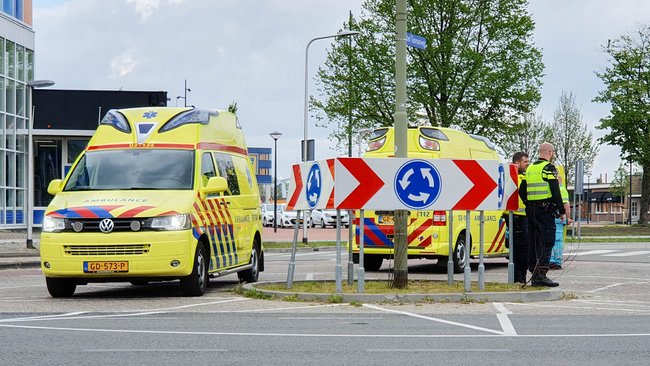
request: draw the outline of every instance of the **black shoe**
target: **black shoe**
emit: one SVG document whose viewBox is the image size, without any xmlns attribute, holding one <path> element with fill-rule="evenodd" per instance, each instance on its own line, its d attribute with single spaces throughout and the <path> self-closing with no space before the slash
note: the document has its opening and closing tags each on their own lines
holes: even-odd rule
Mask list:
<svg viewBox="0 0 650 366">
<path fill-rule="evenodd" d="M 526 279 L 524 278 L 515 278 L 514 283 L 526 284 L 524 283 L 526 283 Z"/>
<path fill-rule="evenodd" d="M 562 266 L 557 264 L 550 264 L 549 267 L 549 269 L 553 270 L 557 270 L 562 269 Z"/>
<path fill-rule="evenodd" d="M 555 287 L 559 286 L 559 283 L 553 281 L 546 277 L 541 277 L 543 278 L 538 278 L 534 279 L 531 281 L 531 285 L 537 287 Z"/>
</svg>

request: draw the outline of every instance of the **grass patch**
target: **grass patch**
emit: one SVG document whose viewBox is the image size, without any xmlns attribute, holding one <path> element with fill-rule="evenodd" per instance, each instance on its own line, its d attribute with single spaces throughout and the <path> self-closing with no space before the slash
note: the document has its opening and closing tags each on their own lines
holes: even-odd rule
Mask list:
<svg viewBox="0 0 650 366">
<path fill-rule="evenodd" d="M 462 281 L 457 281 L 450 287 L 446 281 L 433 281 L 413 280 L 408 282 L 408 288 L 404 289 L 399 289 L 391 288 L 389 282 L 385 281 L 366 281 L 364 284 L 364 292 L 368 294 L 385 294 L 430 293 L 464 293 L 464 285 Z M 336 291 L 336 286 L 334 281 L 306 281 L 304 282 L 294 282 L 291 289 L 287 290 L 285 284 L 279 283 L 270 283 L 257 285 L 258 288 L 272 291 L 285 291 L 311 293 L 330 293 L 334 294 Z M 485 283 L 485 292 L 535 291 L 539 289 L 528 286 L 522 288 L 519 284 L 489 283 Z M 343 293 L 357 293 L 357 285 L 355 282 L 351 287 L 345 281 L 342 287 Z M 478 292 L 478 282 L 472 282 L 471 291 Z M 330 302 L 337 302 L 332 298 L 339 295 L 331 295 Z"/>
<path fill-rule="evenodd" d="M 592 226 L 593 225 L 585 226 L 581 226 L 580 231 L 583 236 L 627 236 L 650 235 L 650 225 L 644 225 L 637 224 L 633 225 L 614 225 Z"/>
</svg>

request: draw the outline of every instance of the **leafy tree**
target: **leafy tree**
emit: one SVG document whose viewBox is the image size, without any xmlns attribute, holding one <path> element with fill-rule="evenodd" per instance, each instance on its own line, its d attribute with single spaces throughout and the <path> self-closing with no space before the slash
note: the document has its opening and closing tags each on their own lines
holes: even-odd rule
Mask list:
<svg viewBox="0 0 650 366">
<path fill-rule="evenodd" d="M 574 183 L 575 168 L 578 160 L 582 159 L 584 162 L 584 168 L 585 172 L 590 172 L 598 152 L 598 147 L 594 140 L 592 132 L 588 130 L 587 125 L 583 122 L 580 110 L 576 105 L 575 96 L 572 92 L 567 93 L 563 91 L 560 97 L 558 105 L 554 113 L 554 120 L 551 126 L 553 135 L 551 140 L 556 150 L 557 164 L 564 165 L 567 185 Z"/>
<path fill-rule="evenodd" d="M 527 11 L 527 0 L 409 0 L 408 32 L 426 37 L 427 47 L 423 50 L 408 47 L 408 99 L 407 111 L 413 122 L 446 127 L 452 126 L 496 140 L 509 133 L 523 114 L 531 111 L 539 101 L 543 67 L 540 51 L 533 46 L 532 34 L 535 26 Z M 343 28 L 361 32 L 351 43 L 346 42 L 334 43 L 323 68 L 318 71 L 319 89 L 324 100 L 312 99 L 312 112 L 316 112 L 321 125 L 334 125 L 333 139 L 344 141 L 350 127 L 353 131 L 363 128 L 393 125 L 395 52 L 394 33 L 395 0 L 366 0 L 360 19 L 351 19 Z M 352 125 L 347 122 L 351 108 L 353 114 Z"/>
<path fill-rule="evenodd" d="M 623 161 L 619 166 L 615 172 L 612 180 L 610 186 L 610 190 L 613 196 L 621 198 L 621 202 L 625 202 L 625 197 L 629 192 L 630 187 L 629 180 L 629 172 L 627 166 Z M 632 213 L 628 212 L 628 216 Z"/>
<path fill-rule="evenodd" d="M 648 220 L 647 210 L 650 200 L 650 26 L 642 26 L 634 32 L 607 43 L 602 50 L 609 56 L 611 64 L 604 71 L 597 74 L 605 85 L 605 90 L 600 92 L 594 101 L 611 104 L 610 115 L 600 120 L 599 129 L 607 130 L 606 135 L 602 137 L 601 141 L 611 145 L 621 146 L 621 158 L 636 163 L 641 166 L 643 173 L 642 180 L 639 224 L 646 224 Z"/>
<path fill-rule="evenodd" d="M 524 114 L 519 122 L 515 123 L 511 134 L 504 137 L 500 142 L 500 146 L 504 157 L 509 161 L 514 153 L 520 151 L 526 152 L 533 161 L 538 152 L 538 147 L 542 142 L 551 140 L 552 136 L 551 126 L 543 119 L 542 115 L 532 112 Z"/>
</svg>

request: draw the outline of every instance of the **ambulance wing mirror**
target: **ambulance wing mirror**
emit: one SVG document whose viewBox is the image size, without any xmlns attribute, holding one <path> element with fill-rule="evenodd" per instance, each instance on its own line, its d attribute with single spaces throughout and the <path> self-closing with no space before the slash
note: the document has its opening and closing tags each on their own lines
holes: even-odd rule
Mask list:
<svg viewBox="0 0 650 366">
<path fill-rule="evenodd" d="M 207 184 L 202 190 L 203 192 L 207 194 L 224 192 L 228 190 L 228 185 L 226 179 L 222 177 L 210 177 Z"/>
<path fill-rule="evenodd" d="M 62 185 L 63 181 L 60 179 L 55 179 L 50 182 L 47 189 L 48 193 L 52 195 L 56 195 L 58 193 L 62 191 Z"/>
</svg>

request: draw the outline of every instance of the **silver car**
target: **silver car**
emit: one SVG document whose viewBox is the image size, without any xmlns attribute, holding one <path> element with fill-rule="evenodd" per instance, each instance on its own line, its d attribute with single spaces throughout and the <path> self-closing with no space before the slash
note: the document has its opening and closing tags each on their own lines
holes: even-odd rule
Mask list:
<svg viewBox="0 0 650 366">
<path fill-rule="evenodd" d="M 337 221 L 337 210 L 327 209 L 317 209 L 312 211 L 311 216 L 311 226 L 313 227 L 319 225 L 323 228 L 329 226 L 336 227 Z M 349 216 L 347 210 L 340 210 L 341 221 L 341 225 L 345 226 L 346 228 L 349 227 Z"/>
</svg>

